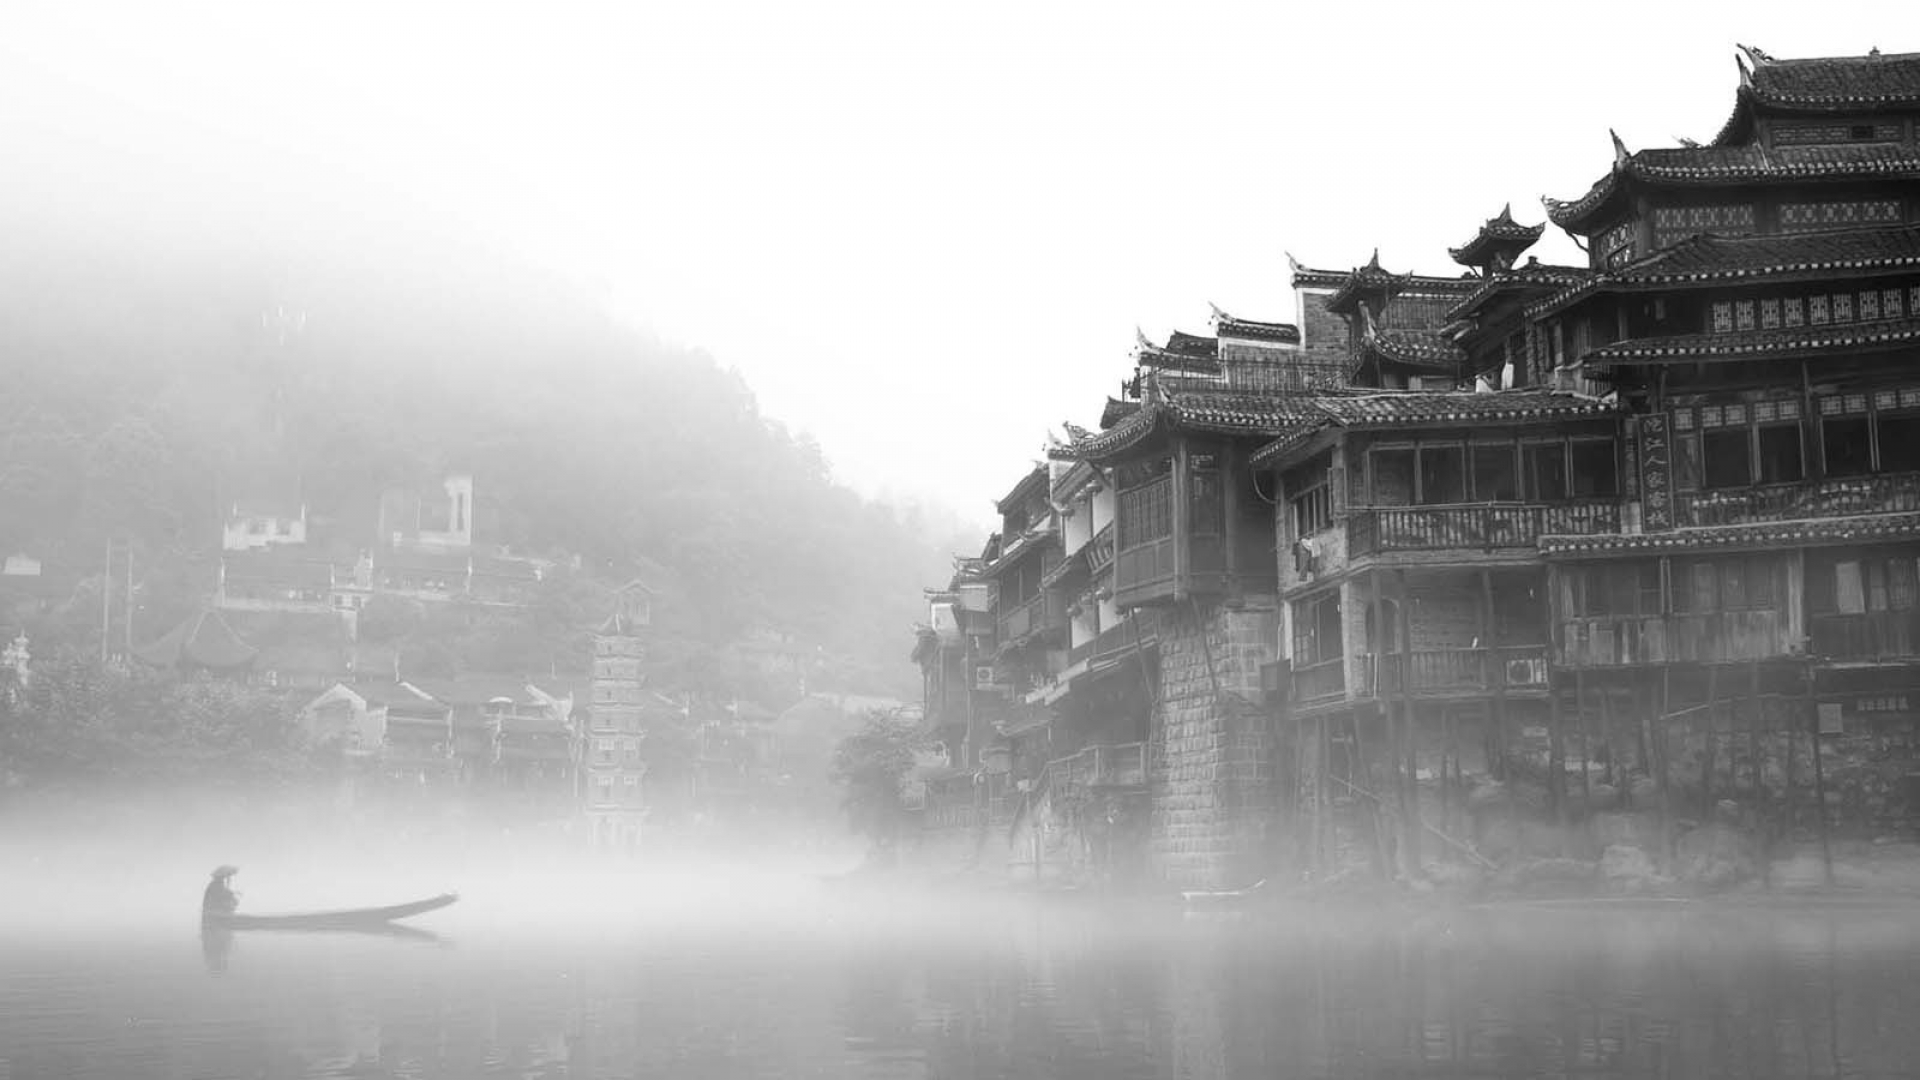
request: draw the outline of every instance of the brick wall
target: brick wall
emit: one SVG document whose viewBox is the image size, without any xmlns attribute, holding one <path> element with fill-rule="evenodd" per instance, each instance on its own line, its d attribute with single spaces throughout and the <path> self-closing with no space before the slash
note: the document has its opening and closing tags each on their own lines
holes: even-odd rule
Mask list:
<svg viewBox="0 0 1920 1080">
<path fill-rule="evenodd" d="M 1260 666 L 1277 656 L 1278 612 L 1270 607 L 1239 611 L 1178 609 L 1162 619 L 1160 706 L 1155 724 L 1151 784 L 1150 855 L 1155 876 L 1182 888 L 1233 888 L 1249 885 L 1265 871 L 1266 832 L 1273 818 L 1273 751 L 1270 728 L 1259 685 Z"/>
<path fill-rule="evenodd" d="M 1327 310 L 1326 303 L 1332 294 L 1331 290 L 1323 291 L 1296 290 L 1296 301 L 1303 348 L 1312 352 L 1335 351 L 1344 354 L 1348 345 L 1349 335 L 1347 323 L 1342 317 Z"/>
</svg>

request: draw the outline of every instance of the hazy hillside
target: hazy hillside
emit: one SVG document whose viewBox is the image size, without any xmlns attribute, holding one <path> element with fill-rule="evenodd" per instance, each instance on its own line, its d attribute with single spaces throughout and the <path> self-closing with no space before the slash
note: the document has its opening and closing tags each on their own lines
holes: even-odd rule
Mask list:
<svg viewBox="0 0 1920 1080">
<path fill-rule="evenodd" d="M 296 493 L 337 536 L 362 535 L 385 485 L 425 483 L 451 467 L 474 473 L 492 540 L 535 555 L 579 555 L 588 573 L 626 574 L 640 555 L 667 566 L 682 586 L 688 640 L 718 644 L 759 623 L 837 655 L 842 678 L 866 688 L 911 694 L 918 683 L 906 663 L 920 586 L 947 573 L 947 553 L 975 541 L 949 526 L 868 502 L 832 482 L 816 446 L 762 417 L 749 388 L 706 356 L 667 346 L 610 322 L 582 292 L 471 245 L 341 217 L 330 225 L 266 214 L 144 215 L 125 205 L 75 211 L 14 200 L 0 261 L 0 547 L 91 565 L 107 536 L 134 538 L 143 555 L 143 622 L 154 627 L 192 604 L 218 545 L 221 507 L 238 493 Z M 848 408 L 899 408 L 901 403 L 848 403 Z"/>
</svg>

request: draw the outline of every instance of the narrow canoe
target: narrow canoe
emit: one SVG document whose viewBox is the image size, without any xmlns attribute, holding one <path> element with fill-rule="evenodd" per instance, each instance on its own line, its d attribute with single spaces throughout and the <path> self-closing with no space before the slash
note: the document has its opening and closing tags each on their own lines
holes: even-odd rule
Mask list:
<svg viewBox="0 0 1920 1080">
<path fill-rule="evenodd" d="M 209 925 L 230 929 L 332 929 L 376 926 L 440 909 L 455 903 L 459 895 L 450 893 L 418 901 L 385 907 L 274 915 L 204 913 L 203 921 Z"/>
</svg>

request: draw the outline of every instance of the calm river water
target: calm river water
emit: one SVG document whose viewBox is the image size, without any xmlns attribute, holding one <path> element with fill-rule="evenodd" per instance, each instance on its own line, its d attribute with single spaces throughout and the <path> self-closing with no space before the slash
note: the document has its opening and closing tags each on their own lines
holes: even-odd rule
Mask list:
<svg viewBox="0 0 1920 1080">
<path fill-rule="evenodd" d="M 693 907 L 626 920 L 606 915 L 540 922 L 492 916 L 476 901 L 423 920 L 440 939 L 260 933 L 207 942 L 189 920 L 91 930 L 17 925 L 0 934 L 0 1078 L 401 1077 L 1123 1077 L 1526 1076 L 1769 1077 L 1913 1075 L 1920 1059 L 1920 912 L 1661 907 L 1483 909 L 1415 917 L 1290 919 L 1154 910 L 1120 914 L 1040 902 L 934 907 L 903 898 L 858 906 L 820 897 L 708 918 Z"/>
</svg>

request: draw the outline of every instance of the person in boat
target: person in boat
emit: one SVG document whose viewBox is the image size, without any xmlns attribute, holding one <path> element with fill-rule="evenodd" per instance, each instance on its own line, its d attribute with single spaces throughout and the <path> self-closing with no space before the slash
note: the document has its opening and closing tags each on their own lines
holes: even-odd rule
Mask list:
<svg viewBox="0 0 1920 1080">
<path fill-rule="evenodd" d="M 203 915 L 223 915 L 232 914 L 237 908 L 239 895 L 231 889 L 228 883 L 237 872 L 237 868 L 229 865 L 223 865 L 212 872 L 211 879 L 203 895 Z"/>
</svg>

